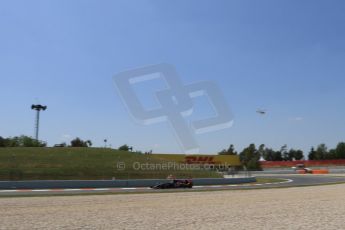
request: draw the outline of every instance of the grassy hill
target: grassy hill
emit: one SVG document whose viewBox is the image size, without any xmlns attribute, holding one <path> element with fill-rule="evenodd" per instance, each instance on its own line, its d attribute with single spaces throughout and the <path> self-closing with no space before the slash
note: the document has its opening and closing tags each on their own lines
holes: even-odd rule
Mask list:
<svg viewBox="0 0 345 230">
<path fill-rule="evenodd" d="M 113 178 L 120 179 L 162 179 L 172 174 L 180 178 L 189 177 L 200 178 L 220 177 L 214 172 L 202 170 L 175 170 L 174 168 L 166 169 L 137 170 L 138 164 L 167 165 L 169 162 L 149 157 L 151 156 L 115 150 L 98 148 L 0 148 L 0 180 L 88 180 L 101 179 L 108 180 Z M 122 165 L 125 165 L 125 169 L 123 169 Z"/>
</svg>

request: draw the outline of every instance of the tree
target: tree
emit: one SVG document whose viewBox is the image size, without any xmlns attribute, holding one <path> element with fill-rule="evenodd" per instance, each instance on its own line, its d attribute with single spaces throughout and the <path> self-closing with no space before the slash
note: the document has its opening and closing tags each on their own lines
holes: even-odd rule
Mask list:
<svg viewBox="0 0 345 230">
<path fill-rule="evenodd" d="M 274 154 L 274 161 L 283 161 L 283 157 L 281 151 L 275 151 Z"/>
<path fill-rule="evenodd" d="M 84 143 L 86 143 L 87 147 L 91 147 L 92 145 L 92 144 L 91 140 L 88 140 Z"/>
<path fill-rule="evenodd" d="M 325 159 L 330 160 L 337 159 L 336 149 L 333 149 L 329 150 L 329 151 L 325 157 Z"/>
<path fill-rule="evenodd" d="M 0 137 L 0 147 L 46 147 L 46 143 L 41 141 L 39 141 L 31 137 L 23 135 L 20 135 L 22 136 L 16 137 L 4 138 Z"/>
<path fill-rule="evenodd" d="M 234 145 L 231 144 L 229 148 L 226 150 L 225 149 L 220 152 L 219 151 L 219 155 L 235 155 L 239 154 L 235 151 Z"/>
<path fill-rule="evenodd" d="M 92 142 L 90 140 L 84 141 L 77 137 L 76 139 L 75 137 L 75 139 L 71 141 L 71 147 L 90 147 L 92 146 Z"/>
<path fill-rule="evenodd" d="M 326 145 L 324 144 L 320 144 L 317 148 L 315 152 L 315 160 L 324 160 L 325 158 L 328 154 L 328 150 Z"/>
<path fill-rule="evenodd" d="M 260 154 L 258 150 L 256 149 L 255 144 L 251 144 L 240 153 L 240 158 L 244 166 L 246 166 L 248 170 L 261 170 L 261 166 L 259 161 L 260 159 Z"/>
<path fill-rule="evenodd" d="M 264 156 L 265 152 L 266 148 L 265 150 L 265 145 L 263 144 L 262 143 L 259 147 L 258 152 L 260 159 Z"/>
<path fill-rule="evenodd" d="M 6 148 L 7 147 L 20 147 L 20 144 L 19 137 L 9 137 L 11 138 L 7 138 Z"/>
<path fill-rule="evenodd" d="M 121 146 L 120 146 L 118 150 L 123 151 L 127 151 L 127 153 L 130 149 L 130 147 L 126 144 Z"/>
<path fill-rule="evenodd" d="M 0 136 L 0 147 L 6 147 L 6 140 L 4 138 Z"/>
<path fill-rule="evenodd" d="M 303 160 L 304 158 L 304 152 L 301 150 L 296 150 L 294 154 L 295 161 L 296 160 Z"/>
<path fill-rule="evenodd" d="M 237 155 L 237 152 L 235 150 L 234 145 L 231 144 L 228 149 L 227 153 L 229 154 L 227 155 Z"/>
<path fill-rule="evenodd" d="M 77 137 L 78 138 L 73 139 L 71 142 L 71 147 L 85 147 L 84 144 L 84 143 L 81 139 Z"/>
<path fill-rule="evenodd" d="M 309 153 L 308 158 L 310 160 L 315 160 L 316 158 L 316 152 L 314 148 L 315 147 L 312 147 Z"/>
<path fill-rule="evenodd" d="M 345 159 L 345 144 L 344 142 L 340 142 L 337 146 L 335 150 L 335 155 L 337 159 Z"/>
<path fill-rule="evenodd" d="M 18 138 L 19 144 L 20 146 L 25 147 L 46 147 L 46 143 L 42 142 L 30 137 L 26 136 L 21 136 Z"/>
<path fill-rule="evenodd" d="M 290 149 L 289 153 L 288 156 L 289 154 L 289 159 L 290 161 L 295 160 L 302 160 L 304 158 L 304 154 L 302 150 L 298 150 Z"/>
<path fill-rule="evenodd" d="M 288 156 L 286 160 L 289 161 L 293 161 L 295 158 L 295 154 L 296 150 L 292 149 L 291 148 L 288 152 L 287 156 Z"/>
<path fill-rule="evenodd" d="M 266 148 L 263 153 L 263 155 L 262 155 L 265 160 L 268 161 L 275 161 L 275 151 L 273 149 L 267 148 Z"/>
<path fill-rule="evenodd" d="M 284 161 L 291 161 L 292 159 L 291 160 L 289 154 L 288 150 L 287 145 L 283 145 L 280 150 L 281 153 Z"/>
</svg>

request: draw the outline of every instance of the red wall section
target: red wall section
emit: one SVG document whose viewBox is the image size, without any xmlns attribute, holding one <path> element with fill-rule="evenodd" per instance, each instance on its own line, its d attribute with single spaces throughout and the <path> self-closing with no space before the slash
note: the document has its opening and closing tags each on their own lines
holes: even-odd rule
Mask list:
<svg viewBox="0 0 345 230">
<path fill-rule="evenodd" d="M 307 167 L 320 166 L 345 166 L 345 159 L 341 160 L 330 160 L 310 161 L 278 161 L 274 162 L 270 161 L 261 162 L 261 166 L 264 168 L 286 167 L 293 167 L 299 164 L 303 164 Z"/>
</svg>

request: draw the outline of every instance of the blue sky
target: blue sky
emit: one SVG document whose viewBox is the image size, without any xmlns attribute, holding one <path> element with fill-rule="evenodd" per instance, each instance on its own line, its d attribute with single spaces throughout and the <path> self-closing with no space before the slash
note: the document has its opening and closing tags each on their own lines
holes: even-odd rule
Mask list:
<svg viewBox="0 0 345 230">
<path fill-rule="evenodd" d="M 271 1 L 185 0 L 170 1 L 166 0 L 154 1 L 135 0 L 109 1 L 66 0 L 52 1 L 15 1 L 0 1 L 0 49 L 1 109 L 0 136 L 34 135 L 34 113 L 29 109 L 32 103 L 48 104 L 48 110 L 42 114 L 40 137 L 51 145 L 77 137 L 93 140 L 95 146 L 101 146 L 105 137 L 114 148 L 126 143 L 144 151 L 152 149 L 156 152 L 171 153 L 182 152 L 168 123 L 145 126 L 133 122 L 115 89 L 112 79 L 112 75 L 127 69 L 165 62 L 175 66 L 184 84 L 207 80 L 211 80 L 220 86 L 235 117 L 233 128 L 197 136 L 201 153 L 215 153 L 232 143 L 239 150 L 251 143 L 262 144 L 275 148 L 286 145 L 308 151 L 311 147 L 323 142 L 332 148 L 337 142 L 345 140 L 345 90 L 345 1 L 319 1 L 311 0 Z M 200 115 L 209 113 L 205 103 L 198 103 Z M 256 115 L 257 108 L 265 108 L 269 113 L 265 116 Z M 159 84 L 147 85 L 147 89 L 159 90 Z M 155 103 L 148 96 L 145 103 Z"/>
</svg>

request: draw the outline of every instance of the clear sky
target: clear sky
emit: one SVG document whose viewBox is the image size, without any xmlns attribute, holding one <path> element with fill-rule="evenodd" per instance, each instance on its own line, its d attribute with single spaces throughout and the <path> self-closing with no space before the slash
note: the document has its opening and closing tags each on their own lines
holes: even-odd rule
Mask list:
<svg viewBox="0 0 345 230">
<path fill-rule="evenodd" d="M 235 117 L 233 128 L 196 136 L 203 153 L 214 153 L 233 143 L 238 150 L 252 143 L 265 144 L 276 149 L 285 144 L 308 151 L 311 146 L 324 143 L 333 148 L 337 142 L 345 140 L 345 1 L 291 0 L 279 1 L 213 0 L 171 0 L 119 0 L 105 1 L 75 0 L 37 1 L 0 0 L 0 81 L 1 111 L 0 136 L 34 135 L 34 112 L 29 109 L 32 103 L 48 104 L 48 110 L 42 114 L 40 137 L 51 145 L 77 137 L 93 140 L 95 146 L 102 146 L 105 137 L 114 148 L 126 143 L 144 151 L 152 149 L 156 152 L 170 153 L 182 152 L 169 125 L 165 123 L 145 126 L 135 123 L 129 115 L 115 89 L 112 79 L 113 75 L 126 69 L 165 62 L 175 66 L 184 84 L 205 80 L 212 80 L 220 86 Z M 262 117 L 255 112 L 259 108 L 267 109 L 268 114 Z M 207 109 L 201 106 L 200 113 L 207 113 Z"/>
</svg>

